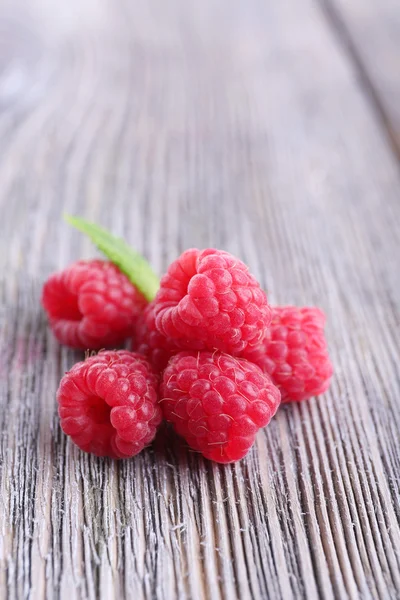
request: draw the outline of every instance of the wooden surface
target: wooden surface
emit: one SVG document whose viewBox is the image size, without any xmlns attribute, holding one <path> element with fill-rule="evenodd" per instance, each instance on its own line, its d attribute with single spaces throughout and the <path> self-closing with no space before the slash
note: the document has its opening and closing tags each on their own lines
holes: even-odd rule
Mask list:
<svg viewBox="0 0 400 600">
<path fill-rule="evenodd" d="M 398 146 L 400 93 L 400 13 L 397 0 L 170 0 L 1 0 L 0 5 L 0 421 L 1 490 L 0 503 L 0 597 L 10 599 L 251 599 L 391 599 L 400 597 L 399 304 L 400 175 Z M 159 438 L 153 447 L 132 460 L 118 463 L 81 454 L 60 432 L 54 396 L 61 376 L 82 355 L 59 347 L 53 339 L 39 305 L 41 283 L 50 272 L 80 257 L 94 254 L 89 242 L 63 224 L 61 216 L 65 210 L 99 222 L 124 236 L 150 259 L 159 273 L 186 247 L 220 246 L 246 260 L 276 303 L 319 304 L 327 311 L 329 343 L 336 373 L 330 392 L 320 399 L 282 408 L 246 460 L 226 468 L 203 460 L 173 437 Z"/>
</svg>

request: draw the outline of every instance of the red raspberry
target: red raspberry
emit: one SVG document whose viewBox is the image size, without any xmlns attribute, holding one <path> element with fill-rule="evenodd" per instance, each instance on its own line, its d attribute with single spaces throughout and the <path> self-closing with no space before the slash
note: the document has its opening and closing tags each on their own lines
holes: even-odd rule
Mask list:
<svg viewBox="0 0 400 600">
<path fill-rule="evenodd" d="M 50 276 L 43 288 L 42 303 L 48 315 L 54 335 L 63 344 L 80 349 L 98 349 L 116 345 L 131 335 L 134 323 L 146 304 L 146 300 L 121 271 L 111 262 L 99 260 L 78 261 L 67 268 Z"/>
<path fill-rule="evenodd" d="M 189 249 L 171 264 L 166 275 L 162 278 L 160 287 L 155 300 L 156 328 L 167 338 L 192 340 L 203 343 L 204 347 L 210 349 L 217 348 L 234 355 L 240 354 L 245 348 L 259 345 L 270 322 L 271 314 L 265 293 L 261 290 L 259 284 L 241 261 L 226 252 L 214 249 L 203 250 Z"/>
<path fill-rule="evenodd" d="M 171 358 L 164 373 L 160 391 L 160 400 L 164 417 L 173 424 L 177 433 L 182 436 L 193 449 L 202 453 L 205 457 L 221 463 L 228 463 L 243 458 L 252 446 L 258 429 L 267 425 L 279 406 L 280 394 L 267 375 L 262 372 L 260 368 L 245 359 L 237 358 L 218 352 L 182 352 Z"/>
<path fill-rule="evenodd" d="M 156 329 L 155 320 L 155 305 L 152 301 L 147 306 L 141 315 L 137 320 L 134 331 L 133 345 L 133 349 L 142 354 L 149 360 L 156 371 L 163 371 L 172 355 L 179 353 L 182 349 L 202 349 L 205 345 L 197 340 L 187 340 L 183 339 L 175 340 L 164 336 Z"/>
<path fill-rule="evenodd" d="M 298 308 L 293 306 L 273 307 L 272 322 L 263 343 L 263 349 L 246 353 L 246 357 L 260 366 L 263 370 L 269 374 L 274 382 L 280 389 L 283 401 L 301 401 L 322 393 L 327 390 L 333 372 L 324 335 L 325 315 L 320 309 L 311 307 Z"/>
<path fill-rule="evenodd" d="M 142 356 L 124 350 L 119 351 L 104 351 L 74 365 L 61 381 L 57 394 L 62 430 L 83 450 L 99 456 L 108 456 L 114 458 L 126 458 L 137 454 L 152 441 L 162 418 L 160 408 L 157 402 L 157 378 L 149 364 Z"/>
</svg>

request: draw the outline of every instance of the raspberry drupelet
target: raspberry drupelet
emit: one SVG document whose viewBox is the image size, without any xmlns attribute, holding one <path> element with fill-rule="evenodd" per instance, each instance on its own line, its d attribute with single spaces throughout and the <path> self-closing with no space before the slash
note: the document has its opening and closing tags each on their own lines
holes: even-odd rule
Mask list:
<svg viewBox="0 0 400 600">
<path fill-rule="evenodd" d="M 164 372 L 160 392 L 160 402 L 165 420 L 172 423 L 177 433 L 183 437 L 191 448 L 202 453 L 205 457 L 220 463 L 227 463 L 239 460 L 246 455 L 254 442 L 257 431 L 268 424 L 280 404 L 280 392 L 272 383 L 268 375 L 264 374 L 260 368 L 245 359 L 237 358 L 218 352 L 199 351 L 197 352 L 182 352 L 171 358 Z"/>
<path fill-rule="evenodd" d="M 195 350 L 204 348 L 204 343 L 197 340 L 178 339 L 168 338 L 163 335 L 157 330 L 155 322 L 155 305 L 152 301 L 146 307 L 135 324 L 132 349 L 144 355 L 151 363 L 157 372 L 163 371 L 171 357 L 184 349 L 188 349 Z"/>
<path fill-rule="evenodd" d="M 247 348 L 257 347 L 261 343 L 271 319 L 271 311 L 265 294 L 257 281 L 249 272 L 245 264 L 230 254 L 221 250 L 209 249 L 203 250 L 191 249 L 186 251 L 171 264 L 166 274 L 162 279 L 155 301 L 155 309 L 156 327 L 166 338 L 192 340 L 211 350 L 218 349 L 233 355 L 239 355 Z"/>
<path fill-rule="evenodd" d="M 78 261 L 67 268 L 50 276 L 43 287 L 42 304 L 47 313 L 53 333 L 60 343 L 79 349 L 99 349 L 115 346 L 132 335 L 132 330 L 137 318 L 147 303 L 142 295 L 119 269 L 110 261 L 92 260 L 90 261 Z"/>
<path fill-rule="evenodd" d="M 127 458 L 135 455 L 153 440 L 163 417 L 157 400 L 157 378 L 148 362 L 140 355 L 122 350 L 120 351 L 104 351 L 74 365 L 70 371 L 66 373 L 61 381 L 57 394 L 62 429 L 81 450 L 100 456 L 108 456 L 112 458 Z"/>
<path fill-rule="evenodd" d="M 256 363 L 270 376 L 281 392 L 283 402 L 296 401 L 301 401 L 323 393 L 328 389 L 333 372 L 333 368 L 329 357 L 326 340 L 324 335 L 325 315 L 320 309 L 313 307 L 280 306 L 274 307 L 271 325 L 263 342 L 262 349 L 253 350 L 246 353 L 246 358 Z"/>
</svg>

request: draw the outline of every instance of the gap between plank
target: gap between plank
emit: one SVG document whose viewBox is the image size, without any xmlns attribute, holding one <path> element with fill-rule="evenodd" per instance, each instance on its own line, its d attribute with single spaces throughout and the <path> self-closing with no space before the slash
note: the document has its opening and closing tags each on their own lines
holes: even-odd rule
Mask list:
<svg viewBox="0 0 400 600">
<path fill-rule="evenodd" d="M 398 164 L 400 164 L 400 141 L 393 130 L 390 117 L 387 113 L 378 91 L 359 52 L 344 18 L 334 3 L 334 0 L 316 0 L 328 24 L 353 66 L 357 75 L 360 86 L 365 92 L 376 115 L 378 120 L 383 127 L 390 146 Z"/>
</svg>

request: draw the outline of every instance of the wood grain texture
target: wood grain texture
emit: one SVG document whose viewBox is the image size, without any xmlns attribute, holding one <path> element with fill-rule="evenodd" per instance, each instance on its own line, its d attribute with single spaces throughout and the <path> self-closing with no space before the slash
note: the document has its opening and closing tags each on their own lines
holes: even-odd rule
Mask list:
<svg viewBox="0 0 400 600">
<path fill-rule="evenodd" d="M 371 102 L 319 4 L 309 0 L 220 0 L 163 0 L 2 1 L 0 13 L 0 457 L 0 597 L 13 599 L 74 598 L 196 599 L 398 599 L 400 590 L 399 315 L 399 297 L 400 177 L 398 163 Z M 96 220 L 126 238 L 150 259 L 159 273 L 185 247 L 214 245 L 239 255 L 249 264 L 276 303 L 318 304 L 327 311 L 329 343 L 336 372 L 331 390 L 321 399 L 282 408 L 245 460 L 226 468 L 203 460 L 167 432 L 159 436 L 153 447 L 132 460 L 118 463 L 81 454 L 60 432 L 54 396 L 61 376 L 82 355 L 57 346 L 39 306 L 41 283 L 51 271 L 93 251 L 89 243 L 61 222 L 63 211 Z"/>
<path fill-rule="evenodd" d="M 319 0 L 322 8 L 335 33 L 338 37 L 338 41 L 353 63 L 361 83 L 373 106 L 378 118 L 387 132 L 395 152 L 400 160 L 400 46 L 400 12 L 397 0 L 334 0 Z"/>
</svg>

